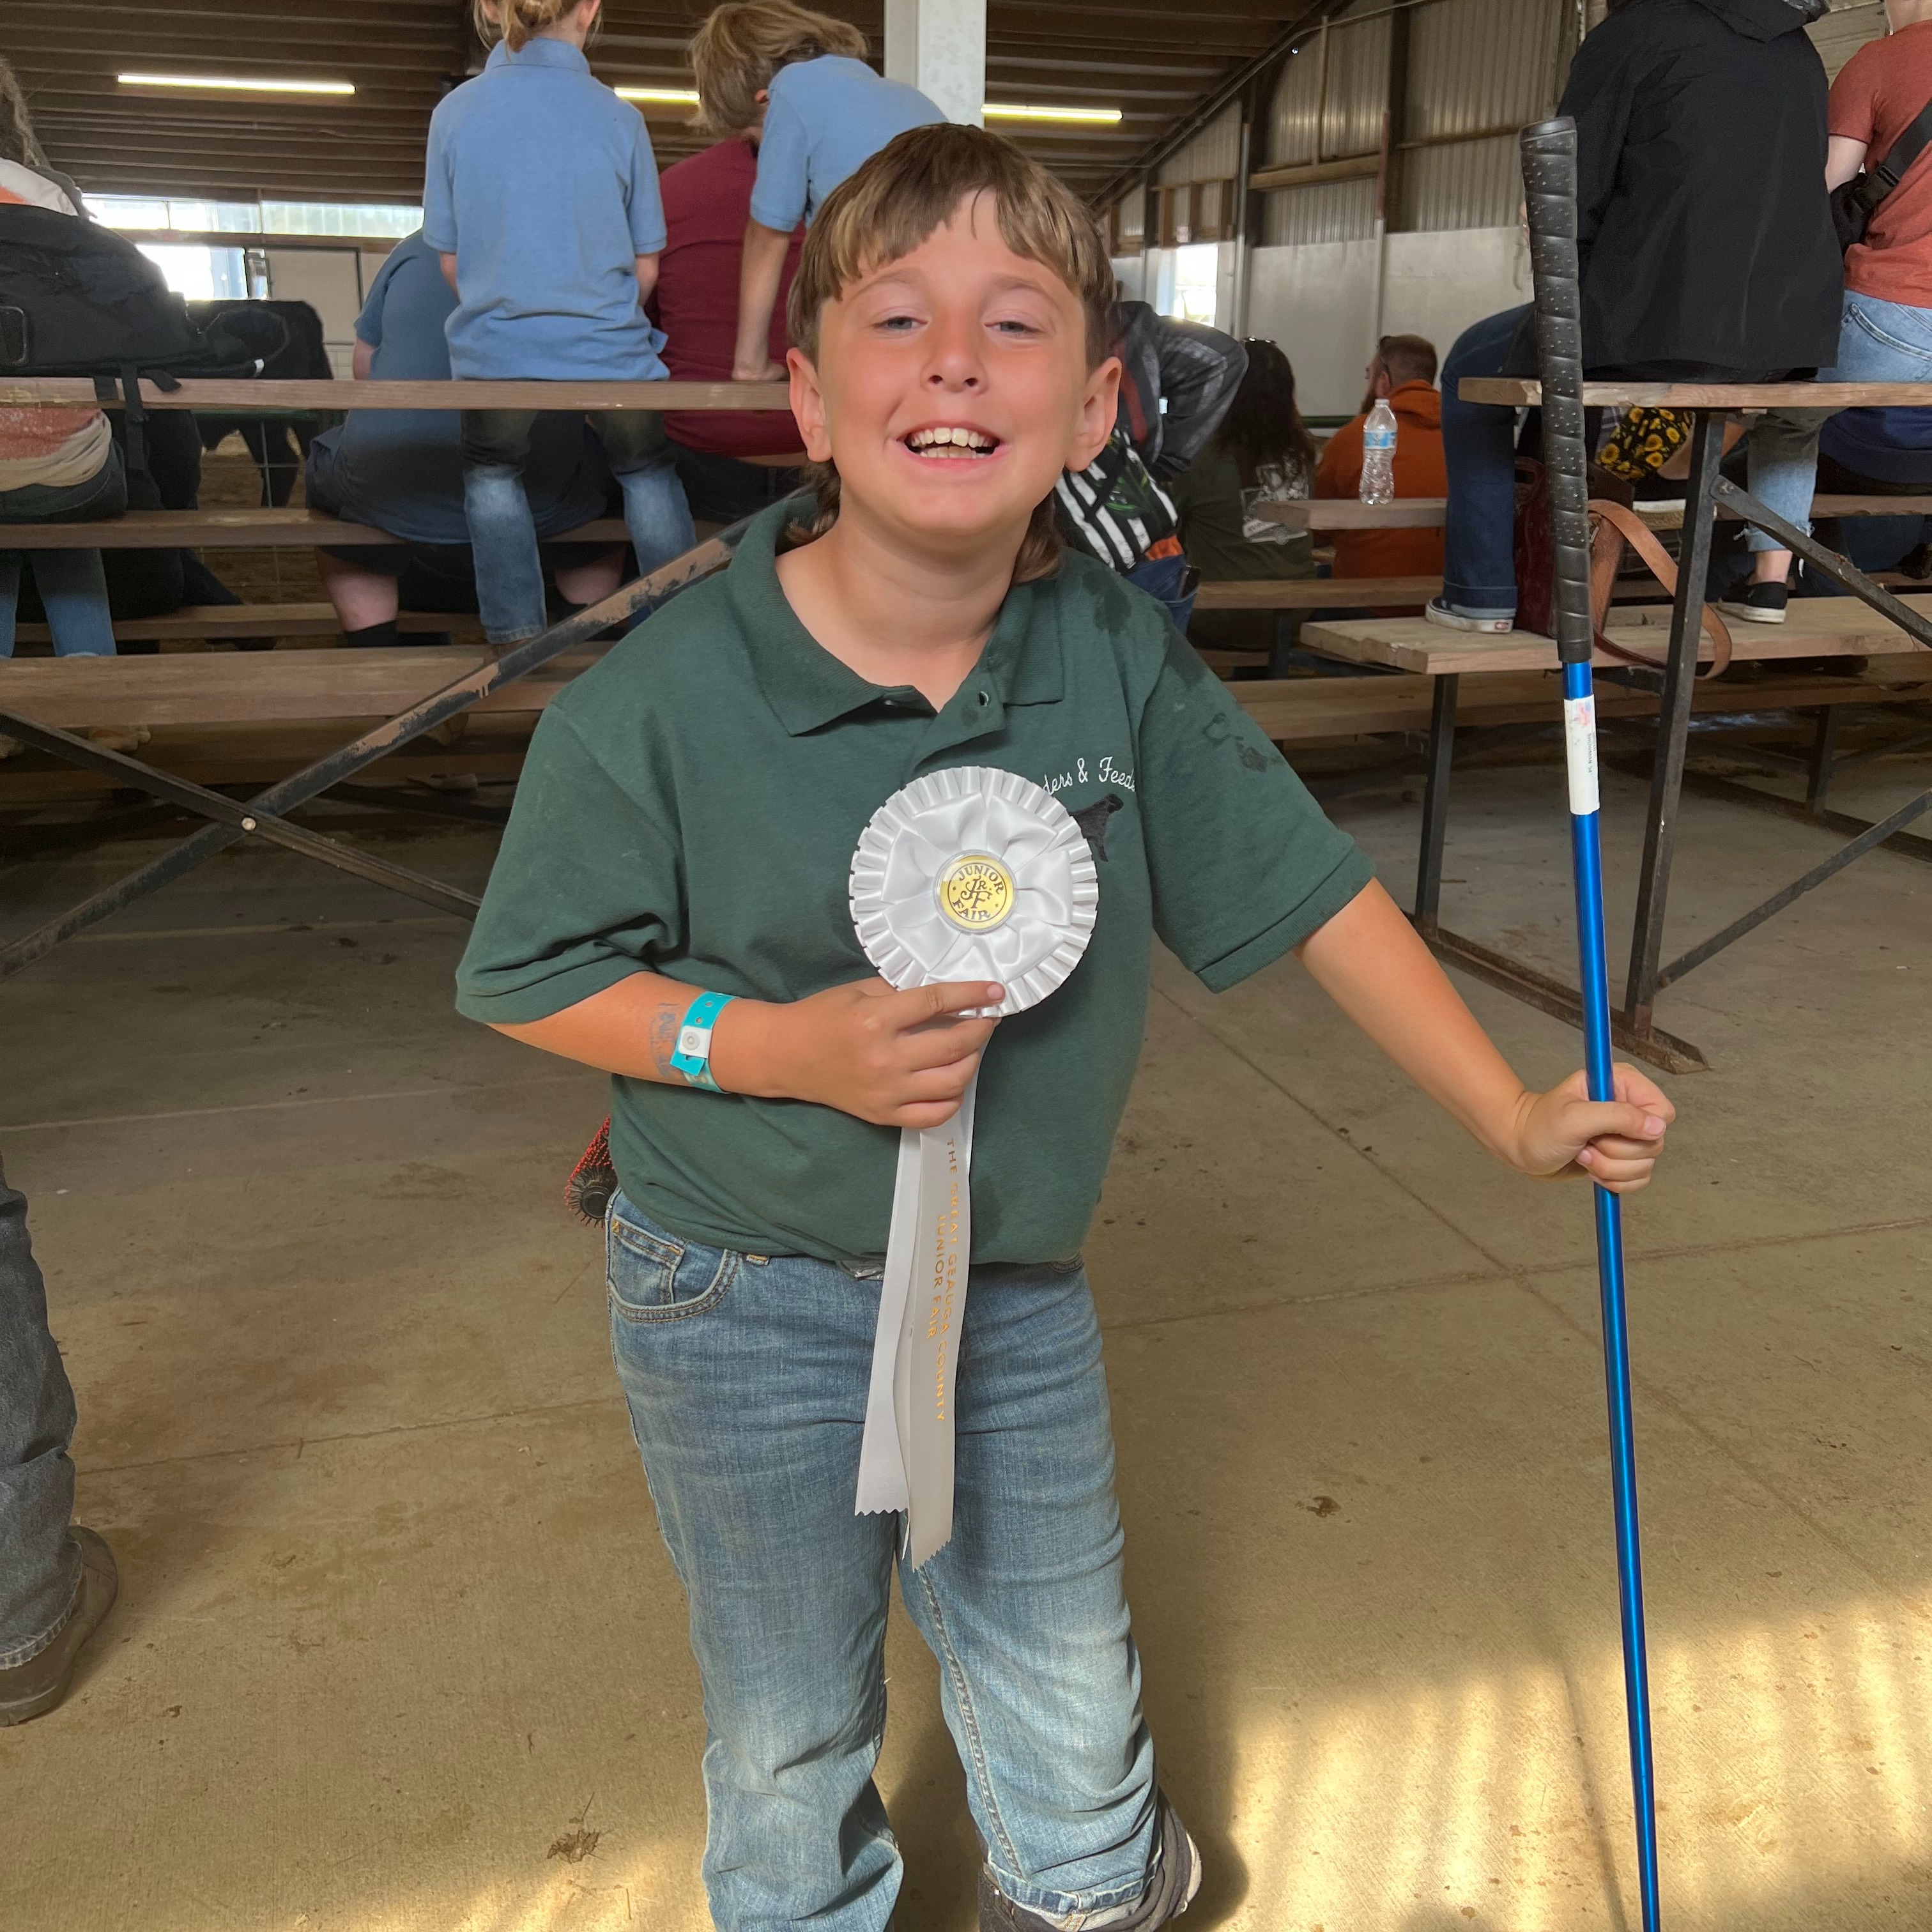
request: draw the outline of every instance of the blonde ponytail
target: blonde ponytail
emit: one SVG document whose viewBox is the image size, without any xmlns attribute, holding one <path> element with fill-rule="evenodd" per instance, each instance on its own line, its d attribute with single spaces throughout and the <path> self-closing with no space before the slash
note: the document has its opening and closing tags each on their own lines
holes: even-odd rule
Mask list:
<svg viewBox="0 0 1932 1932">
<path fill-rule="evenodd" d="M 552 28 L 574 11 L 580 0 L 472 0 L 472 19 L 478 37 L 486 46 L 500 38 L 511 53 L 519 52 L 530 39 Z M 592 28 L 592 35 L 602 24 L 601 12 Z"/>
</svg>

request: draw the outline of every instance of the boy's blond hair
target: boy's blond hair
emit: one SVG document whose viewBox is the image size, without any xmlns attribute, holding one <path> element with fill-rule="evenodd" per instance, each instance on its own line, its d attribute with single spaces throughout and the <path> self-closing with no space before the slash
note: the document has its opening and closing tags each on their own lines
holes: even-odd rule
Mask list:
<svg viewBox="0 0 1932 1932">
<path fill-rule="evenodd" d="M 472 0 L 472 18 L 477 36 L 487 46 L 500 37 L 511 53 L 520 52 L 530 40 L 554 27 L 574 11 L 580 0 Z M 594 38 L 603 24 L 601 10 L 591 28 L 590 38 Z"/>
<path fill-rule="evenodd" d="M 968 125 L 939 122 L 905 131 L 868 159 L 819 208 L 808 232 L 789 297 L 788 329 L 793 344 L 816 362 L 821 310 L 862 276 L 912 253 L 951 219 L 963 200 L 983 194 L 994 202 L 1001 238 L 1013 254 L 1049 268 L 1076 296 L 1084 312 L 1088 367 L 1094 368 L 1113 350 L 1114 280 L 1103 238 L 1089 213 L 1067 188 L 1004 138 Z M 1064 550 L 1051 493 L 1036 508 L 1015 566 L 1015 583 L 1052 574 Z M 842 484 L 835 464 L 813 464 L 808 476 L 818 497 L 818 517 L 806 536 L 821 536 L 837 518 Z"/>
<path fill-rule="evenodd" d="M 773 76 L 785 65 L 832 54 L 864 60 L 868 50 L 866 35 L 854 26 L 782 0 L 730 0 L 712 11 L 689 44 L 688 52 L 700 98 L 702 122 L 715 133 L 729 136 L 758 124 L 762 112 L 755 95 L 769 88 Z"/>
</svg>

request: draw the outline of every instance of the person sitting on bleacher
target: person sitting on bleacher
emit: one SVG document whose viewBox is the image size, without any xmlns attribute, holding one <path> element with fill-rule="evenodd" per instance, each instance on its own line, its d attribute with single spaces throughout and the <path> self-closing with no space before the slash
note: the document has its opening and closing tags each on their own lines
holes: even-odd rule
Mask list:
<svg viewBox="0 0 1932 1932">
<path fill-rule="evenodd" d="M 99 410 L 32 408 L 0 410 L 0 524 L 100 520 L 124 515 L 128 505 L 124 469 L 104 414 Z M 116 650 L 100 553 L 98 549 L 8 550 L 0 544 L 0 658 L 14 654 L 16 607 L 28 556 L 58 654 L 113 656 Z M 70 181 L 48 169 L 11 68 L 0 59 L 0 201 L 32 205 L 78 218 L 82 212 L 80 191 Z"/>
<path fill-rule="evenodd" d="M 1115 301 L 1113 352 L 1122 362 L 1114 432 L 1097 458 L 1083 470 L 1064 473 L 1057 489 L 1058 521 L 1064 538 L 1166 605 L 1174 626 L 1186 635 L 1192 614 L 1196 575 L 1180 541 L 1179 514 L 1168 489 L 1207 446 L 1226 416 L 1246 371 L 1247 352 L 1238 340 L 1210 327 L 1160 316 L 1145 302 Z"/>
<path fill-rule="evenodd" d="M 1244 343 L 1248 365 L 1232 404 L 1212 440 L 1174 484 L 1170 494 L 1180 517 L 1180 541 L 1190 560 L 1208 582 L 1308 579 L 1316 575 L 1311 539 L 1306 530 L 1292 530 L 1258 514 L 1264 504 L 1305 500 L 1310 494 L 1316 465 L 1316 448 L 1298 408 L 1293 367 L 1275 342 L 1253 338 Z M 1276 614 L 1258 610 L 1198 613 L 1192 616 L 1188 634 L 1196 644 L 1227 648 L 1268 650 L 1273 643 Z"/>
<path fill-rule="evenodd" d="M 422 636 L 398 637 L 398 610 L 475 611 L 478 603 L 466 516 L 458 412 L 452 411 L 357 410 L 313 442 L 304 472 L 308 506 L 407 540 L 397 545 L 332 545 L 318 551 L 318 568 L 349 644 L 365 646 L 432 641 Z M 458 302 L 420 230 L 397 246 L 377 274 L 357 323 L 353 372 L 357 380 L 448 381 L 452 369 L 444 326 Z M 580 415 L 538 415 L 523 478 L 538 538 L 552 540 L 604 514 L 612 483 L 598 444 Z M 621 547 L 548 541 L 541 553 L 565 602 L 584 605 L 611 594 L 620 581 Z"/>
<path fill-rule="evenodd" d="M 1731 383 L 1779 380 L 1830 364 L 1837 352 L 1842 274 L 1826 185 L 1827 79 L 1805 26 L 1827 11 L 1826 0 L 1610 0 L 1610 10 L 1577 51 L 1558 112 L 1576 121 L 1582 342 L 1586 374 L 1598 380 Z M 1514 626 L 1516 598 L 1513 549 L 1516 418 L 1511 409 L 1461 400 L 1462 378 L 1537 374 L 1529 308 L 1492 315 L 1462 333 L 1443 370 L 1443 433 L 1448 478 L 1444 592 L 1426 610 L 1430 621 L 1462 631 L 1506 632 Z M 1808 478 L 1782 500 L 1768 479 L 1778 457 L 1776 430 L 1753 436 L 1751 488 L 1773 510 L 1802 523 L 1809 507 Z"/>
<path fill-rule="evenodd" d="M 1932 494 L 1932 407 L 1856 408 L 1834 414 L 1822 426 L 1817 462 L 1816 487 L 1820 494 L 1861 496 L 1922 496 Z M 1899 516 L 1856 516 L 1820 526 L 1822 539 L 1868 574 L 1894 568 L 1920 580 L 1932 575 L 1932 548 L 1926 541 L 1932 520 L 1910 512 Z M 1840 589 L 1825 579 L 1826 595 Z"/>
<path fill-rule="evenodd" d="M 667 338 L 662 356 L 672 380 L 693 382 L 730 380 L 740 305 L 743 247 L 756 174 L 760 130 L 754 127 L 674 164 L 659 178 L 667 234 L 650 312 Z M 790 494 L 798 486 L 797 470 L 758 465 L 747 458 L 802 454 L 797 424 L 788 411 L 693 411 L 666 414 L 664 427 L 676 454 L 677 472 L 694 520 L 733 524 Z M 776 303 L 769 327 L 767 351 L 774 364 L 782 364 L 788 344 L 785 308 L 805 230 L 796 229 L 782 266 Z"/>
<path fill-rule="evenodd" d="M 1393 464 L 1396 497 L 1441 498 L 1448 492 L 1442 432 L 1442 397 L 1433 386 L 1438 362 L 1434 345 L 1418 334 L 1384 336 L 1366 369 L 1367 388 L 1361 412 L 1335 432 L 1322 452 L 1313 493 L 1318 499 L 1355 499 L 1360 495 L 1364 460 L 1364 433 L 1369 412 L 1378 400 L 1386 399 L 1397 419 L 1397 438 Z M 1438 528 L 1341 530 L 1335 533 L 1334 574 L 1338 579 L 1438 574 L 1443 566 L 1443 537 Z"/>
</svg>

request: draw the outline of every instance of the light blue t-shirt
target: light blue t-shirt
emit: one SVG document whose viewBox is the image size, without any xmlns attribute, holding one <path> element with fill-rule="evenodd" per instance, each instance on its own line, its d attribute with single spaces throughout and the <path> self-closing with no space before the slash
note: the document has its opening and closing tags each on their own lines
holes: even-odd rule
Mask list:
<svg viewBox="0 0 1932 1932">
<path fill-rule="evenodd" d="M 927 97 L 906 83 L 883 79 L 860 59 L 830 55 L 784 66 L 772 78 L 750 212 L 754 221 L 788 234 L 802 219 L 809 220 L 827 196 L 874 153 L 910 128 L 945 121 L 946 116 Z"/>
<path fill-rule="evenodd" d="M 318 494 L 350 521 L 364 523 L 414 542 L 451 546 L 469 544 L 458 411 L 356 409 L 315 440 L 308 461 L 312 502 Z M 356 337 L 373 350 L 370 374 L 377 380 L 447 380 L 452 372 L 445 326 L 457 303 L 420 231 L 397 246 L 377 274 L 356 327 Z M 600 446 L 580 416 L 558 413 L 538 416 L 523 472 L 525 491 L 539 537 L 557 537 L 603 514 L 609 479 Z"/>
<path fill-rule="evenodd" d="M 453 372 L 458 379 L 664 379 L 663 338 L 644 314 L 635 278 L 635 257 L 661 252 L 666 238 L 654 156 L 642 116 L 592 76 L 583 52 L 564 41 L 536 38 L 512 56 L 500 42 L 482 73 L 454 90 L 436 107 L 429 129 L 423 236 L 432 250 L 457 255 L 459 303 L 446 328 Z"/>
</svg>

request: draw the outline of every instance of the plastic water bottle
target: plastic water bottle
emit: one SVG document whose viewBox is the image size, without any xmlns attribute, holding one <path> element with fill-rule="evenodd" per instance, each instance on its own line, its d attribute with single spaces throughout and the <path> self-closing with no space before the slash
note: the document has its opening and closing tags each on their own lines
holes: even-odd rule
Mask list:
<svg viewBox="0 0 1932 1932">
<path fill-rule="evenodd" d="M 1362 502 L 1379 505 L 1393 501 L 1395 494 L 1394 464 L 1397 437 L 1396 419 L 1387 398 L 1378 398 L 1364 426 L 1364 457 L 1358 497 Z"/>
</svg>

